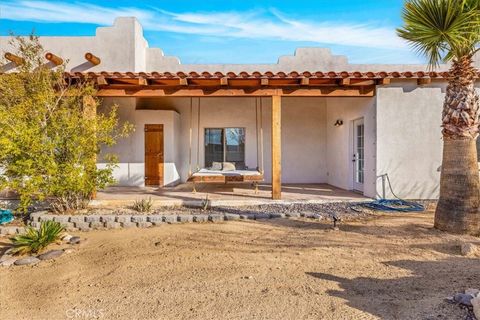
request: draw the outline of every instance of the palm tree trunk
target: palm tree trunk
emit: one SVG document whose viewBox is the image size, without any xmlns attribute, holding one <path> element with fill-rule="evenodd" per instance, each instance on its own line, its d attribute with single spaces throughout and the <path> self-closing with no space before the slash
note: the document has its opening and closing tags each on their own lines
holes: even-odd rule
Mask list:
<svg viewBox="0 0 480 320">
<path fill-rule="evenodd" d="M 435 227 L 441 230 L 456 233 L 478 234 L 480 230 L 480 184 L 477 155 L 476 141 L 479 129 L 479 97 L 475 90 L 474 84 L 476 72 L 471 57 L 465 57 L 458 61 L 454 61 L 450 73 L 449 83 L 447 88 L 443 112 L 443 136 L 444 142 L 443 157 L 440 186 L 440 196 L 435 215 Z"/>
</svg>

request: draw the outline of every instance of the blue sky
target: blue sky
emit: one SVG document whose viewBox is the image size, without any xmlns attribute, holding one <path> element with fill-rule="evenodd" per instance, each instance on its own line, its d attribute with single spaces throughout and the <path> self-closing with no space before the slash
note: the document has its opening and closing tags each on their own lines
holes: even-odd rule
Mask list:
<svg viewBox="0 0 480 320">
<path fill-rule="evenodd" d="M 59 36 L 94 35 L 96 27 L 111 25 L 116 16 L 136 16 L 143 25 L 145 36 L 150 46 L 162 48 L 166 54 L 178 56 L 183 63 L 275 63 L 280 55 L 291 55 L 297 47 L 330 47 L 334 54 L 347 55 L 351 63 L 422 63 L 424 58 L 416 56 L 405 43 L 395 35 L 395 28 L 401 25 L 400 16 L 403 0 L 321 0 L 311 1 L 291 0 L 195 1 L 145 1 L 141 0 L 91 1 L 24 1 L 0 0 L 0 34 L 5 35 L 11 32 L 18 35 L 28 34 L 33 30 L 40 36 L 55 35 Z"/>
</svg>

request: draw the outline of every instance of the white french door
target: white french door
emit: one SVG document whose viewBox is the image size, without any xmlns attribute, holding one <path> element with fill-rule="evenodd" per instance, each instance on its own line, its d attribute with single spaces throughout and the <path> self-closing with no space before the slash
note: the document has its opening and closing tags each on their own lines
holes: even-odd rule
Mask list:
<svg viewBox="0 0 480 320">
<path fill-rule="evenodd" d="M 362 118 L 353 121 L 353 159 L 353 171 L 354 175 L 353 180 L 353 189 L 357 191 L 363 192 L 364 186 L 364 172 L 365 156 L 364 147 L 365 143 L 364 128 L 364 119 Z"/>
</svg>

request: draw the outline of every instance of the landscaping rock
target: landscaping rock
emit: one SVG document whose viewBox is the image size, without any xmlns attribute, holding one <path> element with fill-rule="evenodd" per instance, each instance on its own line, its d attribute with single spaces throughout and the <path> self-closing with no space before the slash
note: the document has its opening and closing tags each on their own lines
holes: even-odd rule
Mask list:
<svg viewBox="0 0 480 320">
<path fill-rule="evenodd" d="M 208 216 L 208 220 L 212 222 L 219 222 L 224 221 L 224 216 L 221 214 L 209 214 Z"/>
<path fill-rule="evenodd" d="M 178 222 L 185 223 L 189 223 L 193 222 L 193 215 L 178 215 L 177 220 Z"/>
<path fill-rule="evenodd" d="M 100 221 L 105 223 L 108 222 L 115 222 L 116 220 L 116 216 L 114 215 L 103 215 L 101 216 L 100 217 Z"/>
<path fill-rule="evenodd" d="M 90 230 L 90 223 L 88 222 L 76 222 L 75 225 L 75 227 L 82 231 L 86 231 Z"/>
<path fill-rule="evenodd" d="M 155 221 L 150 223 L 152 223 L 152 227 L 153 226 L 157 227 L 162 225 L 165 223 L 162 221 Z"/>
<path fill-rule="evenodd" d="M 137 225 L 136 223 L 130 222 L 120 222 L 121 226 L 124 228 L 129 228 L 136 227 Z"/>
<path fill-rule="evenodd" d="M 137 222 L 137 226 L 140 228 L 148 228 L 152 226 L 152 223 L 150 222 L 146 222 L 146 221 L 144 222 Z"/>
<path fill-rule="evenodd" d="M 131 221 L 136 223 L 141 222 L 147 222 L 147 216 L 141 215 L 134 215 L 136 216 L 132 216 Z"/>
<path fill-rule="evenodd" d="M 29 215 L 29 219 L 30 221 L 39 222 L 40 220 L 39 221 L 40 216 L 47 214 L 49 213 L 46 211 L 35 211 L 37 212 L 33 212 Z"/>
<path fill-rule="evenodd" d="M 111 221 L 107 221 L 106 223 L 105 221 L 105 227 L 108 229 L 116 229 L 121 228 L 121 224 L 118 222 Z"/>
<path fill-rule="evenodd" d="M 41 224 L 39 223 L 41 222 L 36 221 L 32 221 L 31 223 L 30 221 L 30 226 L 34 228 L 39 228 Z"/>
<path fill-rule="evenodd" d="M 16 228 L 16 232 L 17 234 L 21 234 L 25 233 L 25 227 L 18 227 Z"/>
<path fill-rule="evenodd" d="M 476 318 L 479 319 L 480 319 L 480 296 L 477 296 L 470 301 L 473 307 L 473 311 Z"/>
<path fill-rule="evenodd" d="M 475 257 L 480 255 L 480 248 L 477 246 L 471 243 L 462 243 L 461 246 L 461 253 L 463 256 L 470 257 Z"/>
<path fill-rule="evenodd" d="M 94 221 L 96 222 L 91 222 L 90 224 L 90 228 L 94 229 L 96 230 L 105 228 L 105 227 L 104 223 L 99 221 Z"/>
<path fill-rule="evenodd" d="M 7 235 L 15 235 L 17 232 L 17 227 L 13 226 L 5 226 L 0 228 L 0 234 Z"/>
<path fill-rule="evenodd" d="M 298 212 L 289 212 L 285 213 L 286 217 L 294 217 L 296 218 L 301 217 L 301 214 Z"/>
<path fill-rule="evenodd" d="M 198 223 L 201 222 L 208 222 L 209 217 L 207 216 L 209 215 L 194 215 L 193 217 L 193 221 Z"/>
<path fill-rule="evenodd" d="M 98 215 L 88 215 L 85 217 L 85 221 L 88 222 L 100 222 L 100 216 Z"/>
<path fill-rule="evenodd" d="M 45 215 L 41 215 L 39 218 L 40 223 L 41 222 L 46 221 L 51 221 L 53 220 L 55 216 L 54 215 L 46 214 Z"/>
<path fill-rule="evenodd" d="M 53 217 L 53 221 L 55 221 L 61 223 L 66 223 L 70 221 L 70 216 L 66 215 L 57 215 Z"/>
<path fill-rule="evenodd" d="M 226 215 L 225 213 L 224 219 L 228 221 L 233 221 L 240 220 L 240 215 L 236 214 L 231 214 L 227 213 Z"/>
<path fill-rule="evenodd" d="M 150 222 L 154 223 L 155 222 L 163 222 L 163 217 L 160 215 L 149 215 L 151 216 L 147 216 L 147 221 Z"/>
<path fill-rule="evenodd" d="M 69 242 L 73 236 L 72 236 L 68 234 L 64 235 L 61 239 L 63 241 Z"/>
<path fill-rule="evenodd" d="M 281 218 L 285 218 L 285 214 L 281 213 L 271 213 L 270 216 L 271 219 Z"/>
<path fill-rule="evenodd" d="M 57 258 L 63 254 L 65 252 L 62 250 L 52 250 L 37 256 L 38 259 L 43 260 L 48 260 Z"/>
<path fill-rule="evenodd" d="M 75 228 L 75 224 L 72 222 L 62 222 L 61 225 L 62 226 L 66 229 L 64 230 L 72 230 L 70 229 Z"/>
<path fill-rule="evenodd" d="M 465 294 L 469 294 L 475 297 L 479 296 L 480 292 L 480 290 L 478 289 L 468 288 L 470 289 L 465 290 Z"/>
<path fill-rule="evenodd" d="M 256 213 L 255 216 L 255 220 L 259 220 L 268 219 L 270 218 L 270 214 L 266 213 Z"/>
<path fill-rule="evenodd" d="M 17 259 L 16 257 L 9 257 L 9 258 L 1 262 L 0 261 L 0 266 L 7 267 L 9 267 L 14 264 Z"/>
<path fill-rule="evenodd" d="M 80 215 L 76 216 L 71 216 L 70 218 L 70 222 L 77 223 L 85 222 L 85 216 L 83 215 Z"/>
<path fill-rule="evenodd" d="M 128 223 L 132 221 L 132 216 L 130 215 L 121 215 L 116 217 L 116 222 L 124 223 Z"/>
<path fill-rule="evenodd" d="M 81 240 L 81 238 L 77 236 L 74 236 L 70 238 L 69 243 L 70 244 L 79 244 Z"/>
<path fill-rule="evenodd" d="M 246 220 L 254 220 L 255 218 L 255 214 L 251 213 L 253 214 L 240 214 L 240 218 Z"/>
<path fill-rule="evenodd" d="M 36 257 L 30 256 L 32 257 L 28 257 L 16 260 L 14 263 L 14 264 L 18 266 L 23 265 L 32 265 L 37 264 L 41 260 Z"/>
<path fill-rule="evenodd" d="M 177 216 L 175 215 L 166 215 L 162 217 L 164 222 L 169 224 L 176 223 L 177 221 Z"/>
</svg>

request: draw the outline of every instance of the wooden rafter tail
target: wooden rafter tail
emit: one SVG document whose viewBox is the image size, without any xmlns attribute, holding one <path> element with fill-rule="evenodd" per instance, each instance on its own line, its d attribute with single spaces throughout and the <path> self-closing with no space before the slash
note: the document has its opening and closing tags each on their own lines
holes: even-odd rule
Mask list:
<svg viewBox="0 0 480 320">
<path fill-rule="evenodd" d="M 64 62 L 64 60 L 60 57 L 50 52 L 49 52 L 45 54 L 45 58 L 49 61 L 56 65 L 57 66 L 62 65 Z"/>
<path fill-rule="evenodd" d="M 18 66 L 19 66 L 25 63 L 25 60 L 22 58 L 9 52 L 6 52 L 4 56 L 6 59 L 14 63 Z"/>
<path fill-rule="evenodd" d="M 101 63 L 101 59 L 98 57 L 89 52 L 88 51 L 85 55 L 85 59 L 94 65 L 99 65 Z"/>
</svg>

